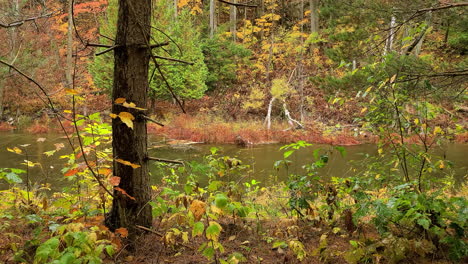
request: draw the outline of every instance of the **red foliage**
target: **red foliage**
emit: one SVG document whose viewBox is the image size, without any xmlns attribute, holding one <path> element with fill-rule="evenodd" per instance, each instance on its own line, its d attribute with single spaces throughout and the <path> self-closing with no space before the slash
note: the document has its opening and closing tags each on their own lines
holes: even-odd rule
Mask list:
<svg viewBox="0 0 468 264">
<path fill-rule="evenodd" d="M 455 141 L 458 143 L 468 143 L 468 132 L 464 132 L 466 133 L 459 134 L 455 136 Z"/>
<path fill-rule="evenodd" d="M 49 129 L 47 126 L 48 125 L 40 124 L 39 121 L 35 121 L 33 125 L 28 128 L 27 129 L 28 132 L 34 134 L 39 134 L 48 133 Z"/>
<path fill-rule="evenodd" d="M 14 127 L 6 122 L 0 122 L 0 131 L 10 131 L 14 129 Z"/>
</svg>

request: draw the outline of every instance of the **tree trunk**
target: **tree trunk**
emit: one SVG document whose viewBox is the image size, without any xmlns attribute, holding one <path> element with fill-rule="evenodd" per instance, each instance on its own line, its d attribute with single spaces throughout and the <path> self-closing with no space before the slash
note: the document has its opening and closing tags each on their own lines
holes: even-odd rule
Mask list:
<svg viewBox="0 0 468 264">
<path fill-rule="evenodd" d="M 216 30 L 216 19 L 215 14 L 216 16 L 215 8 L 216 8 L 215 4 L 215 0 L 210 0 L 210 5 L 209 16 L 210 22 L 209 20 L 210 26 L 210 38 L 214 38 L 213 37 Z"/>
<path fill-rule="evenodd" d="M 391 19 L 390 26 L 390 30 L 389 35 L 387 39 L 384 51 L 384 57 L 389 51 L 390 53 L 393 49 L 393 44 L 394 36 L 395 32 L 396 20 L 395 16 L 392 16 Z"/>
<path fill-rule="evenodd" d="M 73 65 L 73 59 L 72 55 L 73 49 L 73 15 L 72 17 L 73 2 L 72 0 L 68 0 L 68 22 L 67 43 L 67 48 L 66 69 L 66 87 L 71 87 L 73 80 L 72 81 Z"/>
<path fill-rule="evenodd" d="M 315 33 L 319 31 L 319 23 L 318 4 L 318 0 L 310 0 L 310 11 L 311 29 L 311 33 Z"/>
<path fill-rule="evenodd" d="M 132 129 L 125 124 L 118 118 L 112 119 L 113 153 L 114 159 L 121 159 L 140 166 L 136 169 L 113 160 L 113 174 L 121 178 L 119 188 L 124 190 L 129 196 L 120 191 L 114 190 L 114 196 L 112 208 L 106 220 L 107 226 L 112 230 L 123 227 L 128 229 L 130 242 L 134 240 L 138 231 L 135 225 L 150 227 L 152 222 L 152 215 L 151 206 L 147 203 L 151 200 L 150 191 L 150 182 L 148 170 L 147 149 L 147 138 L 146 123 L 138 110 L 126 108 L 117 104 L 113 104 L 112 112 L 117 115 L 121 112 L 130 112 L 135 118 Z M 125 98 L 127 102 L 133 102 L 139 107 L 147 107 L 149 57 L 150 59 L 150 54 L 148 49 L 141 47 L 149 42 L 151 19 L 151 1 L 143 0 L 119 0 L 119 6 L 116 41 L 116 45 L 123 46 L 114 50 L 114 68 L 113 101 L 118 98 Z"/>
<path fill-rule="evenodd" d="M 271 126 L 271 117 L 272 107 L 274 102 L 276 98 L 274 97 L 272 97 L 268 106 L 268 110 L 267 115 L 265 119 L 265 122 L 267 126 L 267 129 L 270 130 Z"/>
<path fill-rule="evenodd" d="M 236 41 L 237 29 L 237 7 L 235 6 L 231 6 L 230 9 L 230 31 L 233 38 L 233 41 Z M 237 0 L 232 0 L 232 3 L 237 3 Z"/>
</svg>

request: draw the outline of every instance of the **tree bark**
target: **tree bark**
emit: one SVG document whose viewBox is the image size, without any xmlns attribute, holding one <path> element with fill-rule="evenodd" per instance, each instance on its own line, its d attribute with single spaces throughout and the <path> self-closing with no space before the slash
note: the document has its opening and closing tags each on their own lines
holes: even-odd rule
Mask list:
<svg viewBox="0 0 468 264">
<path fill-rule="evenodd" d="M 311 29 L 311 33 L 315 33 L 319 31 L 319 24 L 318 5 L 318 0 L 310 0 L 310 11 Z"/>
<path fill-rule="evenodd" d="M 68 0 L 68 22 L 67 43 L 67 48 L 66 69 L 66 74 L 65 72 L 66 78 L 66 83 L 67 81 L 66 87 L 70 88 L 72 84 L 73 80 L 72 81 L 73 65 L 73 59 L 72 55 L 73 49 L 73 17 L 72 13 L 73 9 L 73 0 Z"/>
<path fill-rule="evenodd" d="M 235 6 L 230 6 L 230 30 L 234 41 L 236 41 L 237 37 L 237 7 Z M 237 4 L 237 0 L 233 0 L 231 1 L 235 4 Z"/>
<path fill-rule="evenodd" d="M 274 97 L 272 97 L 269 103 L 268 108 L 267 115 L 265 119 L 265 122 L 268 130 L 272 129 L 271 128 L 271 117 L 272 107 L 274 102 L 276 98 Z"/>
<path fill-rule="evenodd" d="M 148 170 L 146 121 L 138 110 L 125 108 L 117 104 L 113 104 L 112 112 L 117 115 L 121 112 L 130 112 L 135 118 L 132 129 L 125 124 L 118 118 L 112 119 L 113 153 L 114 159 L 121 159 L 140 166 L 136 169 L 113 160 L 113 174 L 121 178 L 119 188 L 124 190 L 129 196 L 120 191 L 114 190 L 114 198 L 111 210 L 106 220 L 107 226 L 112 230 L 123 227 L 128 229 L 130 242 L 134 240 L 140 229 L 136 228 L 136 225 L 150 227 L 152 222 L 151 206 L 147 203 L 151 200 L 150 191 L 150 182 Z M 151 19 L 151 1 L 143 0 L 119 0 L 119 6 L 116 42 L 121 47 L 114 49 L 114 80 L 112 97 L 114 102 L 116 98 L 125 98 L 127 102 L 133 102 L 139 107 L 146 107 L 147 103 L 149 58 L 150 58 L 150 50 L 143 47 L 149 42 Z"/>
<path fill-rule="evenodd" d="M 216 16 L 215 8 L 216 8 L 215 4 L 215 0 L 210 0 L 210 5 L 209 16 L 210 22 L 209 20 L 210 26 L 210 38 L 213 38 L 214 34 L 216 30 Z"/>
</svg>

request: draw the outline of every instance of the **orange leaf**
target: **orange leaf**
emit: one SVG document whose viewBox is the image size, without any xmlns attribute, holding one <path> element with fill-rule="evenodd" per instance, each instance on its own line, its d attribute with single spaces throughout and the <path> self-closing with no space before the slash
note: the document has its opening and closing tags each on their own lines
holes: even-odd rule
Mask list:
<svg viewBox="0 0 468 264">
<path fill-rule="evenodd" d="M 117 104 L 121 104 L 125 102 L 127 100 L 124 98 L 117 98 L 114 102 Z"/>
<path fill-rule="evenodd" d="M 102 175 L 109 175 L 112 171 L 111 169 L 107 168 L 100 168 L 99 170 L 98 168 L 98 173 Z"/>
<path fill-rule="evenodd" d="M 120 159 L 114 159 L 118 162 L 125 165 L 130 166 L 135 169 L 141 167 L 140 165 L 134 164 L 128 161 L 127 161 Z"/>
<path fill-rule="evenodd" d="M 137 200 L 135 198 L 129 195 L 126 191 L 119 187 L 114 187 L 115 190 L 120 192 L 129 198 L 133 200 Z"/>
<path fill-rule="evenodd" d="M 122 178 L 115 176 L 109 178 L 109 183 L 114 186 L 118 186 L 120 182 L 120 179 Z"/>
<path fill-rule="evenodd" d="M 126 238 L 128 235 L 128 230 L 125 228 L 122 227 L 117 229 L 116 228 L 115 233 L 116 233 L 120 235 L 121 237 Z"/>
<path fill-rule="evenodd" d="M 66 177 L 76 175 L 74 174 L 78 173 L 78 169 L 71 169 L 67 171 L 68 172 L 63 175 L 66 176 Z"/>
<path fill-rule="evenodd" d="M 199 221 L 203 215 L 206 211 L 206 204 L 203 202 L 199 200 L 193 200 L 191 204 L 189 208 L 189 209 L 193 214 L 195 218 L 196 221 Z"/>
</svg>

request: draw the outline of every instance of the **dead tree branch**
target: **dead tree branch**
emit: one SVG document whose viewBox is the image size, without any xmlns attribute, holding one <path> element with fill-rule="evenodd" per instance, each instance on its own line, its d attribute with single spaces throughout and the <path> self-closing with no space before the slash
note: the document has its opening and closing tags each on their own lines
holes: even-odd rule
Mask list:
<svg viewBox="0 0 468 264">
<path fill-rule="evenodd" d="M 217 0 L 220 2 L 230 5 L 238 7 L 248 7 L 257 8 L 257 5 L 249 4 L 239 3 L 235 3 L 223 0 Z"/>
<path fill-rule="evenodd" d="M 22 25 L 27 22 L 32 21 L 34 21 L 41 18 L 47 18 L 52 16 L 54 14 L 52 13 L 46 13 L 48 14 L 41 15 L 34 17 L 28 18 L 21 20 L 13 22 L 7 24 L 3 23 L 0 22 L 0 27 L 5 28 L 18 27 Z"/>
</svg>

